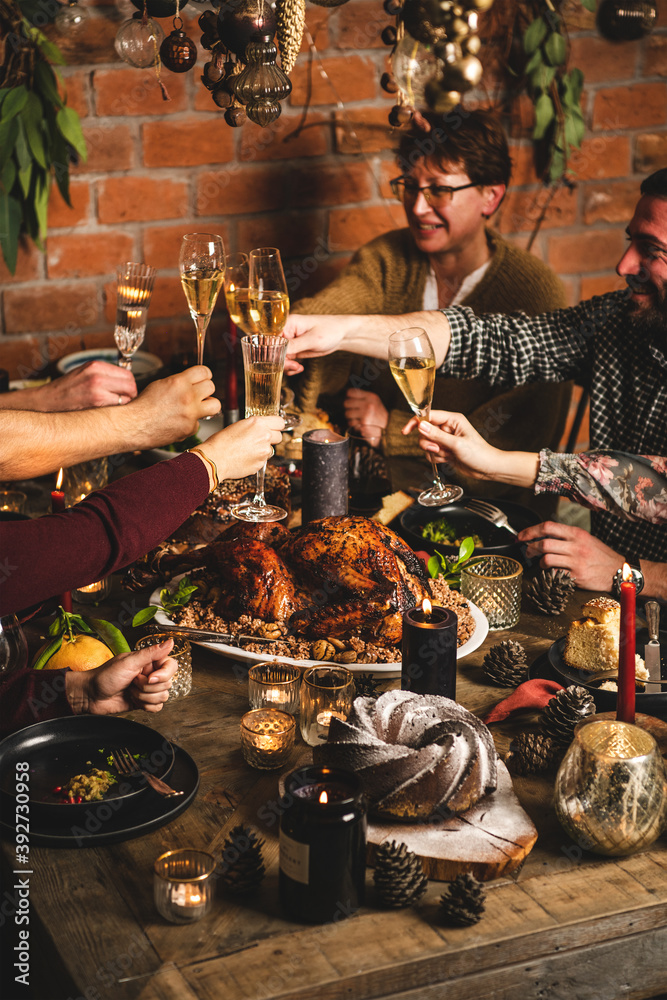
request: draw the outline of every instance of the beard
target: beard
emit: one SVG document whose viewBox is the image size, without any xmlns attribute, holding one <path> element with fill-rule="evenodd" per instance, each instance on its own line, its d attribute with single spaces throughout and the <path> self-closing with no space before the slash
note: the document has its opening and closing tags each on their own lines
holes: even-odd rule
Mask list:
<svg viewBox="0 0 667 1000">
<path fill-rule="evenodd" d="M 659 288 L 653 285 L 647 286 L 645 282 L 628 280 L 629 291 L 645 292 L 650 291 L 651 295 L 644 304 L 629 299 L 627 305 L 629 317 L 633 328 L 641 334 L 650 337 L 656 336 L 656 338 L 664 342 L 667 338 L 667 296 L 664 288 Z"/>
</svg>

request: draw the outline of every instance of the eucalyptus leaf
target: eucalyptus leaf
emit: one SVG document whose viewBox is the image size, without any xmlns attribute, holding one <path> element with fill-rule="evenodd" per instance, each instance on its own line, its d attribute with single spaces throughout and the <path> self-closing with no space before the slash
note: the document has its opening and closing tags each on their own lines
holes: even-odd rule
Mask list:
<svg viewBox="0 0 667 1000">
<path fill-rule="evenodd" d="M 12 88 L 0 88 L 0 108 L 6 96 L 11 92 Z"/>
<path fill-rule="evenodd" d="M 0 172 L 0 179 L 5 193 L 9 194 L 11 192 L 15 182 L 17 174 L 17 169 L 13 159 L 9 158 Z"/>
<path fill-rule="evenodd" d="M 0 191 L 0 245 L 6 265 L 11 273 L 15 272 L 17 259 L 19 236 L 21 225 L 22 215 L 20 202 L 12 195 Z"/>
<path fill-rule="evenodd" d="M 50 187 L 50 176 L 41 171 L 35 170 L 37 175 L 36 180 L 35 201 L 34 203 L 38 226 L 39 236 L 42 240 L 46 237 L 47 231 L 47 224 L 48 206 Z"/>
<path fill-rule="evenodd" d="M 565 158 L 561 149 L 555 147 L 549 167 L 549 179 L 551 183 L 555 183 L 561 179 L 565 170 Z"/>
<path fill-rule="evenodd" d="M 53 69 L 45 62 L 39 61 L 35 68 L 35 81 L 38 85 L 46 101 L 61 109 L 64 105 L 57 88 L 56 79 Z"/>
<path fill-rule="evenodd" d="M 542 54 L 538 48 L 533 54 L 524 68 L 524 75 L 528 76 L 540 67 L 544 65 Z"/>
<path fill-rule="evenodd" d="M 19 183 L 25 199 L 29 197 L 31 185 L 33 165 L 32 161 L 30 160 L 25 167 L 21 167 L 18 172 Z"/>
<path fill-rule="evenodd" d="M 0 169 L 2 169 L 7 161 L 13 153 L 19 129 L 17 118 L 13 118 L 6 122 L 0 120 Z"/>
<path fill-rule="evenodd" d="M 542 17 L 538 17 L 529 25 L 524 34 L 523 39 L 523 45 L 524 51 L 528 54 L 532 54 L 542 43 L 546 37 L 548 32 L 548 28 L 546 23 Z"/>
<path fill-rule="evenodd" d="M 25 86 L 21 85 L 13 88 L 10 93 L 4 100 L 2 104 L 2 122 L 7 121 L 21 112 L 28 99 L 28 92 Z"/>
<path fill-rule="evenodd" d="M 555 116 L 555 112 L 552 100 L 548 94 L 542 93 L 535 104 L 535 126 L 533 132 L 533 139 L 542 139 Z"/>
<path fill-rule="evenodd" d="M 574 115 L 566 117 L 565 126 L 565 140 L 569 145 L 579 148 L 585 133 L 585 126 L 583 120 Z"/>
<path fill-rule="evenodd" d="M 76 111 L 68 107 L 64 107 L 58 111 L 56 118 L 57 127 L 65 139 L 75 150 L 84 163 L 87 159 L 87 150 L 81 127 L 80 119 Z"/>
<path fill-rule="evenodd" d="M 21 119 L 18 119 L 18 132 L 15 143 L 15 150 L 17 163 L 20 171 L 26 170 L 33 162 L 28 145 L 23 125 Z"/>
<path fill-rule="evenodd" d="M 50 63 L 58 65 L 65 65 L 66 61 L 57 45 L 48 39 L 41 32 L 37 32 L 38 37 L 37 42 L 40 50 L 44 56 Z"/>
<path fill-rule="evenodd" d="M 27 102 L 21 113 L 20 119 L 23 125 L 29 146 L 33 156 L 40 166 L 46 171 L 47 167 L 42 130 L 43 114 L 42 103 L 36 94 L 31 92 L 28 96 Z"/>
<path fill-rule="evenodd" d="M 565 39 L 559 32 L 552 32 L 545 41 L 543 48 L 546 57 L 549 63 L 553 66 L 560 66 L 565 62 L 567 53 L 567 47 Z"/>
<path fill-rule="evenodd" d="M 556 75 L 556 68 L 540 62 L 540 67 L 531 74 L 531 85 L 534 91 L 547 91 Z"/>
</svg>

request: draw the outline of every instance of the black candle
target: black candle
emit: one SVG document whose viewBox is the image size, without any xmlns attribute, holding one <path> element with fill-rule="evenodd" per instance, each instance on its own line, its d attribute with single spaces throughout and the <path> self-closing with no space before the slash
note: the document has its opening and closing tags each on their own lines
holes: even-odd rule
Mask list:
<svg viewBox="0 0 667 1000">
<path fill-rule="evenodd" d="M 417 694 L 441 695 L 455 700 L 456 693 L 457 617 L 453 611 L 435 606 L 431 610 L 415 609 L 403 613 L 402 666 L 401 688 Z"/>
<path fill-rule="evenodd" d="M 312 765 L 291 772 L 286 778 L 280 829 L 280 861 L 279 886 L 281 903 L 287 915 L 296 920 L 314 923 L 334 921 L 353 914 L 363 904 L 364 894 L 366 858 L 366 807 L 359 780 L 353 772 Z"/>
<path fill-rule="evenodd" d="M 345 515 L 348 511 L 348 439 L 334 432 L 323 429 L 318 429 L 304 433 L 302 441 L 302 524 L 329 516 Z"/>
</svg>

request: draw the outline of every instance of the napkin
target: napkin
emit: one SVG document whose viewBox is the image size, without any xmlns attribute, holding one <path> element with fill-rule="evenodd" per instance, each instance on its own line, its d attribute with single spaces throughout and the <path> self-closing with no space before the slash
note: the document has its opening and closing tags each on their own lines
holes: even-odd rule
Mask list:
<svg viewBox="0 0 667 1000">
<path fill-rule="evenodd" d="M 563 686 L 557 682 L 540 678 L 525 681 L 519 685 L 514 692 L 495 706 L 482 720 L 486 724 L 502 721 L 511 715 L 524 711 L 543 709 Z"/>
</svg>

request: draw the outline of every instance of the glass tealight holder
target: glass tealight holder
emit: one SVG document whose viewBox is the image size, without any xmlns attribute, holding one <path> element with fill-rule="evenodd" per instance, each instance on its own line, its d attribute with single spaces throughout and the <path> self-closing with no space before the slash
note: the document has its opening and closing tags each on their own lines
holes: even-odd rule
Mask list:
<svg viewBox="0 0 667 1000">
<path fill-rule="evenodd" d="M 109 463 L 107 458 L 103 457 L 74 465 L 64 470 L 62 489 L 65 495 L 66 505 L 71 506 L 83 500 L 91 493 L 106 486 L 109 480 Z"/>
<path fill-rule="evenodd" d="M 5 512 L 24 513 L 27 498 L 26 494 L 20 491 L 12 490 L 0 490 L 0 512 Z"/>
<path fill-rule="evenodd" d="M 101 580 L 77 589 L 71 593 L 75 601 L 85 604 L 98 604 L 108 598 L 112 589 L 112 583 L 110 577 L 106 577 Z"/>
<path fill-rule="evenodd" d="M 286 712 L 271 708 L 252 709 L 242 717 L 240 726 L 242 751 L 245 761 L 252 767 L 263 770 L 271 770 L 283 767 L 289 760 L 294 743 L 296 725 L 294 717 Z"/>
<path fill-rule="evenodd" d="M 355 689 L 353 674 L 345 667 L 334 665 L 313 667 L 304 674 L 301 687 L 300 708 L 300 722 L 301 734 L 304 742 L 311 746 L 319 745 L 327 740 L 331 721 L 334 716 L 345 721 L 351 712 Z"/>
<path fill-rule="evenodd" d="M 192 669 L 191 646 L 187 639 L 165 633 L 155 633 L 139 639 L 135 645 L 135 649 L 142 649 L 159 644 L 169 639 L 173 639 L 174 645 L 169 655 L 177 660 L 178 668 L 172 682 L 168 700 L 170 702 L 189 694 L 192 686 Z"/>
<path fill-rule="evenodd" d="M 301 674 L 298 667 L 267 662 L 254 665 L 248 670 L 249 692 L 249 703 L 251 708 L 256 709 L 267 707 L 277 709 L 293 715 L 298 714 L 300 699 L 299 691 Z"/>
<path fill-rule="evenodd" d="M 159 857 L 154 864 L 154 901 L 159 914 L 168 921 L 177 924 L 190 924 L 203 918 L 211 909 L 215 881 L 211 878 L 216 866 L 215 858 L 209 853 L 194 849 L 181 849 L 167 852 Z"/>
<path fill-rule="evenodd" d="M 494 555 L 472 559 L 461 568 L 461 594 L 474 604 L 487 618 L 490 632 L 511 628 L 517 625 L 520 617 L 522 578 L 522 566 L 517 560 L 503 556 Z"/>
</svg>

